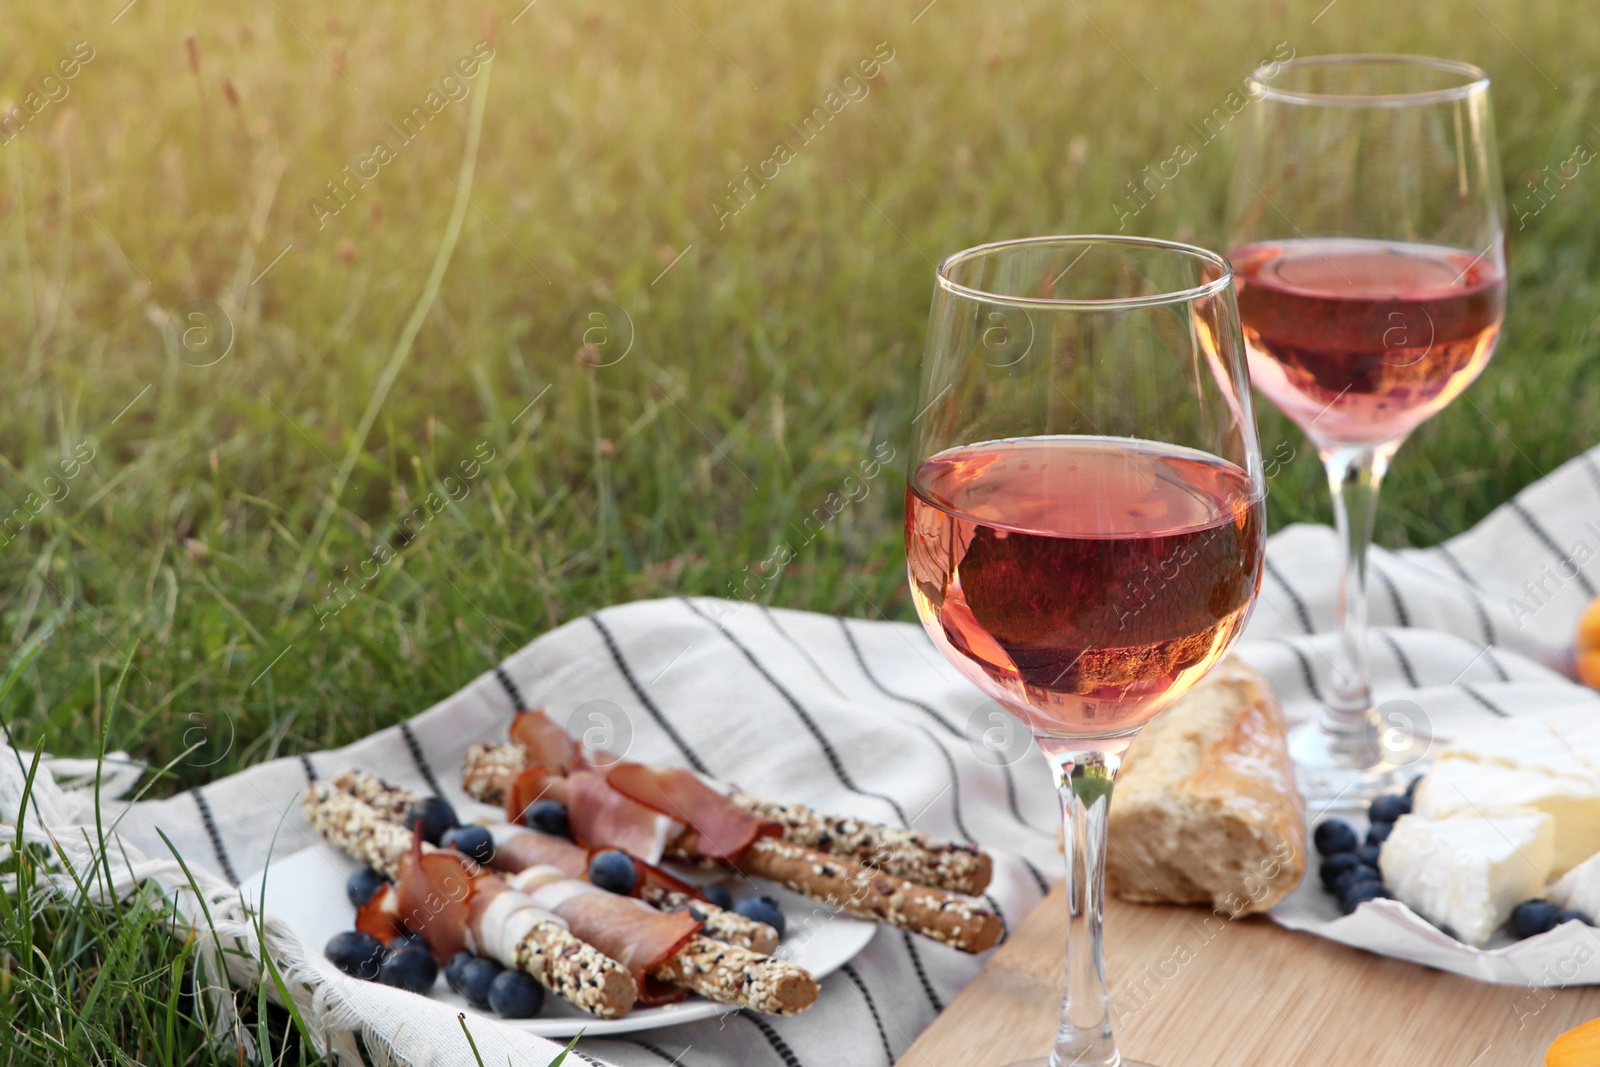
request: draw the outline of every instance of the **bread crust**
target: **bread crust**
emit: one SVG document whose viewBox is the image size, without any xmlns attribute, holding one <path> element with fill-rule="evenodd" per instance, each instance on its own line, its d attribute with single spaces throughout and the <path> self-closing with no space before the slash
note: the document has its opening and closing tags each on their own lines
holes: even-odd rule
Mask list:
<svg viewBox="0 0 1600 1067">
<path fill-rule="evenodd" d="M 1306 870 L 1305 805 L 1295 785 L 1295 769 L 1287 748 L 1285 717 L 1264 678 L 1240 662 L 1230 658 L 1190 693 L 1150 723 L 1130 750 L 1113 795 L 1107 863 L 1107 887 L 1122 898 L 1136 902 L 1207 903 L 1232 916 L 1265 912 L 1293 890 Z"/>
</svg>

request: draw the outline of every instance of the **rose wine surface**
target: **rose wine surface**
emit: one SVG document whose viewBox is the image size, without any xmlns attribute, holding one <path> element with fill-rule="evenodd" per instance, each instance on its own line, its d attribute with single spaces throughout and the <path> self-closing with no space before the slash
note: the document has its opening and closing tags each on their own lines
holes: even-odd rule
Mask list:
<svg viewBox="0 0 1600 1067">
<path fill-rule="evenodd" d="M 1206 453 L 1143 441 L 1098 437 L 1032 437 L 964 446 L 937 454 L 920 465 L 907 489 L 906 540 L 911 586 L 920 617 L 940 650 L 983 690 L 1024 719 L 1037 734 L 1065 737 L 1111 736 L 1133 731 L 1192 686 L 1220 659 L 1244 624 L 1257 591 L 1262 555 L 1262 499 L 1242 469 Z"/>
<path fill-rule="evenodd" d="M 1370 445 L 1400 438 L 1451 402 L 1475 380 L 1491 356 L 1504 313 L 1505 284 L 1495 257 L 1437 246 L 1361 239 L 1314 239 L 1251 244 L 1231 251 L 1252 382 L 1320 446 Z"/>
</svg>

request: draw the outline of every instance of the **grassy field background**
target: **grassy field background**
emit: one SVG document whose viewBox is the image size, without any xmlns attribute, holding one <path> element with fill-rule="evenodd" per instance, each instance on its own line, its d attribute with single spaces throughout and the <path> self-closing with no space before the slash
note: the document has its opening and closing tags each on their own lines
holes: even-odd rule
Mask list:
<svg viewBox="0 0 1600 1067">
<path fill-rule="evenodd" d="M 613 601 L 672 594 L 754 595 L 769 603 L 864 616 L 909 617 L 899 536 L 903 451 L 934 261 L 979 241 L 1037 233 L 1116 231 L 1130 183 L 1187 141 L 1198 155 L 1126 228 L 1215 245 L 1234 143 L 1195 131 L 1258 62 L 1283 52 L 1408 51 L 1463 57 L 1490 69 L 1511 215 L 1511 310 L 1497 357 L 1479 384 L 1405 446 L 1385 495 L 1380 541 L 1425 545 L 1471 524 L 1506 497 L 1600 437 L 1595 165 L 1540 201 L 1528 189 L 1599 138 L 1600 27 L 1585 4 L 1468 0 L 1404 7 L 1367 0 L 1177 5 L 1087 1 L 716 4 L 695 0 L 610 5 L 567 0 L 482 8 L 61 0 L 15 7 L 0 45 L 0 91 L 29 115 L 0 131 L 0 624 L 11 661 L 35 654 L 0 706 L 19 743 L 69 754 L 116 747 L 175 770 L 158 791 L 177 790 L 270 757 L 344 743 L 429 705 L 547 628 Z M 181 984 L 173 945 L 151 928 L 48 912 L 11 922 L 0 979 L 14 1062 L 49 1062 L 64 1049 L 102 1061 L 184 1063 L 199 1039 L 175 996 L 167 1017 L 140 1014 Z M 1262 405 L 1264 446 L 1297 451 L 1272 484 L 1271 522 L 1326 521 L 1321 472 L 1294 427 Z M 896 454 L 846 507 L 828 504 L 861 462 Z M 782 543 L 797 557 L 777 581 L 748 580 Z M 117 930 L 138 930 L 114 969 L 98 967 Z M 82 1012 L 94 975 L 107 976 L 94 1013 Z"/>
</svg>

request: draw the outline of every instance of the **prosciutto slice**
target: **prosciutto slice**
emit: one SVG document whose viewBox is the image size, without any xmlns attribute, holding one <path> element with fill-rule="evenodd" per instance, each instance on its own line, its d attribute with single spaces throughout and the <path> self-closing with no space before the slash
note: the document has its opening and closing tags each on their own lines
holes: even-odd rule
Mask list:
<svg viewBox="0 0 1600 1067">
<path fill-rule="evenodd" d="M 628 968 L 645 991 L 645 972 L 673 956 L 700 931 L 702 924 L 687 911 L 661 912 L 636 899 L 609 893 L 588 883 L 571 879 L 555 867 L 533 866 L 508 878 L 509 885 L 564 921 L 574 935 Z"/>
<path fill-rule="evenodd" d="M 693 853 L 706 859 L 733 860 L 759 836 L 781 832 L 777 825 L 766 823 L 708 785 L 691 771 L 685 769 L 653 767 L 631 763 L 621 763 L 607 772 L 606 781 L 613 789 L 646 808 L 681 819 L 694 831 Z"/>
<path fill-rule="evenodd" d="M 530 763 L 544 766 L 563 774 L 584 766 L 585 762 L 580 746 L 564 730 L 541 709 L 516 713 L 510 729 L 510 738 L 525 749 Z"/>
<path fill-rule="evenodd" d="M 358 908 L 355 923 L 355 930 L 374 936 L 387 947 L 401 932 L 398 905 L 394 887 L 390 884 L 385 884 L 365 903 Z"/>
<path fill-rule="evenodd" d="M 507 821 L 517 825 L 523 825 L 523 816 L 528 807 L 537 800 L 545 798 L 566 801 L 566 792 L 563 779 L 556 776 L 557 772 L 540 765 L 526 766 L 516 775 L 504 790 L 504 802 Z"/>
<path fill-rule="evenodd" d="M 567 839 L 531 830 L 507 828 L 495 831 L 495 846 L 492 864 L 497 870 L 515 873 L 533 866 L 545 865 L 559 869 L 569 878 L 582 879 L 587 871 L 589 851 Z"/>
<path fill-rule="evenodd" d="M 471 898 L 482 882 L 495 879 L 481 868 L 471 869 L 464 858 L 450 851 L 423 852 L 420 823 L 411 850 L 400 864 L 400 875 L 394 886 L 398 914 L 395 921 L 421 935 L 438 962 L 445 963 L 458 952 L 468 947 L 468 925 L 471 913 Z"/>
<path fill-rule="evenodd" d="M 682 823 L 629 797 L 611 786 L 606 776 L 596 771 L 578 771 L 568 775 L 565 781 L 570 827 L 579 843 L 591 849 L 611 848 L 623 851 L 652 865 L 659 865 L 667 844 L 679 836 L 684 828 Z"/>
</svg>

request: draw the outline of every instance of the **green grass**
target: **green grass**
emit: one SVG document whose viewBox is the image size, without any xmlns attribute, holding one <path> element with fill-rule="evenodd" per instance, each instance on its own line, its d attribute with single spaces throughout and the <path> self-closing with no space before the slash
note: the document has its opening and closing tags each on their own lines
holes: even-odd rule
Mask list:
<svg viewBox="0 0 1600 1067">
<path fill-rule="evenodd" d="M 1490 68 L 1510 201 L 1527 207 L 1526 180 L 1600 140 L 1594 97 L 1600 28 L 1583 5 L 1481 0 L 1413 8 L 1367 0 L 1212 4 L 1186 13 L 1159 3 L 940 0 L 915 19 L 923 3 L 615 4 L 554 0 L 499 8 L 492 63 L 332 215 L 326 192 L 486 36 L 480 13 L 401 5 L 135 3 L 19 5 L 0 44 L 0 96 L 21 100 L 82 40 L 95 54 L 0 152 L 0 516 L 39 512 L 0 539 L 0 625 L 12 654 L 42 642 L 0 709 L 22 742 L 69 754 L 94 751 L 125 671 L 108 744 L 162 765 L 194 746 L 159 790 L 183 788 L 271 757 L 341 744 L 429 705 L 547 628 L 613 601 L 686 592 L 724 595 L 785 542 L 797 558 L 760 596 L 776 605 L 903 618 L 899 457 L 809 543 L 799 526 L 883 442 L 903 452 L 934 259 L 983 239 L 1116 228 L 1115 199 L 1283 41 L 1300 53 L 1361 50 L 1448 53 Z M 1593 164 L 1511 237 L 1511 312 L 1497 358 L 1476 388 L 1406 445 L 1385 495 L 1380 540 L 1424 545 L 1462 528 L 1597 437 L 1597 202 Z M 0 985 L 14 1062 L 194 1062 L 199 1043 L 180 995 L 182 947 L 133 906 L 114 917 L 39 904 L 9 911 L 0 938 Z M 1209 144 L 1130 229 L 1215 244 L 1232 144 Z M 730 182 L 756 166 L 882 42 L 894 51 L 877 78 L 719 229 Z M 1298 449 L 1273 483 L 1272 522 L 1324 521 L 1328 507 L 1315 461 L 1290 425 L 1264 410 L 1263 441 Z M 162 328 L 194 300 L 227 308 L 233 348 L 208 367 L 220 328 L 177 358 Z M 598 360 L 579 354 L 585 312 L 602 301 L 626 310 L 633 347 L 608 366 L 628 327 L 618 318 Z M 404 340 L 456 211 L 460 237 L 411 345 Z M 473 107 L 488 96 L 468 205 L 457 204 Z M 439 486 L 461 497 L 402 533 L 399 522 Z M 442 481 L 483 456 L 470 483 Z M 275 1017 L 277 1044 L 304 1051 Z"/>
</svg>

